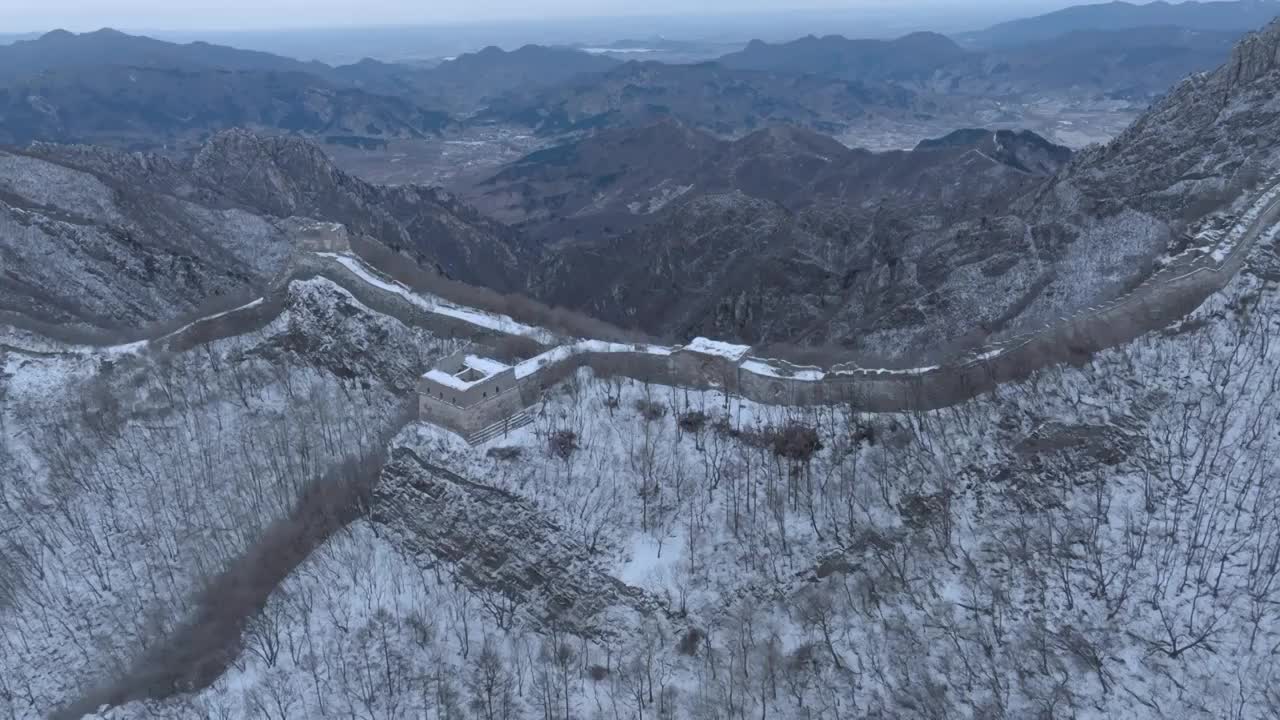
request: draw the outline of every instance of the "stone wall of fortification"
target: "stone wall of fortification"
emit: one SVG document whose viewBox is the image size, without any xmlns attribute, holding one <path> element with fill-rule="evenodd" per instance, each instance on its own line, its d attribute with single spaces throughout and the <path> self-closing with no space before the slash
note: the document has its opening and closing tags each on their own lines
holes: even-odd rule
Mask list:
<svg viewBox="0 0 1280 720">
<path fill-rule="evenodd" d="M 1037 370 L 1059 363 L 1083 364 L 1096 352 L 1127 343 L 1147 332 L 1165 327 L 1192 312 L 1212 294 L 1224 288 L 1241 268 L 1257 234 L 1280 216 L 1279 202 L 1248 218 L 1253 223 L 1249 234 L 1238 237 L 1226 256 L 1203 257 L 1160 272 L 1130 293 L 1038 331 L 1000 342 L 981 357 L 938 368 L 909 371 L 838 369 L 823 373 L 813 368 L 798 368 L 774 361 L 762 361 L 774 368 L 773 374 L 752 371 L 727 359 L 716 360 L 688 353 L 581 342 L 567 352 L 551 352 L 545 364 L 516 379 L 515 388 L 467 409 L 419 397 L 420 415 L 467 436 L 537 403 L 543 393 L 585 366 L 601 377 L 621 376 L 655 384 L 724 390 L 761 403 L 789 405 L 846 404 L 866 411 L 885 412 L 937 409 L 964 401 L 1007 382 L 1024 379 Z M 179 352 L 211 341 L 259 329 L 278 317 L 287 305 L 289 281 L 322 277 L 333 281 L 369 308 L 440 336 L 483 340 L 499 334 L 374 285 L 333 259 L 300 251 L 263 299 L 225 313 L 197 319 L 178 330 L 150 340 L 158 349 Z M 327 252 L 345 252 L 337 237 L 320 235 L 304 240 Z"/>
<path fill-rule="evenodd" d="M 480 341 L 495 340 L 501 336 L 497 333 L 449 315 L 430 312 L 400 296 L 372 286 L 342 265 L 331 259 L 313 255 L 298 258 L 291 273 L 277 282 L 278 286 L 287 285 L 288 281 L 323 277 L 332 281 L 350 293 L 360 302 L 376 311 L 393 317 L 408 325 L 425 329 L 438 337 L 447 338 L 472 339 Z"/>
<path fill-rule="evenodd" d="M 1171 277 L 1162 278 L 1087 313 L 1004 345 L 999 355 L 921 371 L 861 370 L 828 374 L 820 380 L 771 376 L 732 366 L 710 368 L 679 352 L 668 356 L 638 351 L 585 351 L 545 365 L 521 381 L 521 398 L 528 406 L 538 401 L 542 393 L 585 365 L 602 377 L 621 375 L 643 381 L 685 387 L 726 390 L 763 404 L 794 405 L 847 404 L 868 412 L 927 410 L 950 406 L 991 390 L 1002 383 L 1024 379 L 1037 370 L 1057 363 L 1083 364 L 1094 353 L 1129 342 L 1139 336 L 1187 315 L 1232 278 L 1243 258 L 1243 251 L 1217 267 L 1193 267 Z"/>
<path fill-rule="evenodd" d="M 468 436 L 516 414 L 534 403 L 525 403 L 518 388 L 514 387 L 495 396 L 482 401 L 472 406 L 463 408 L 440 400 L 426 393 L 420 393 L 418 406 L 419 418 L 444 427 L 464 437 Z"/>
<path fill-rule="evenodd" d="M 860 370 L 827 373 L 820 381 L 755 373 L 729 363 L 713 366 L 687 353 L 658 354 L 641 350 L 612 352 L 588 351 L 570 353 L 517 380 L 515 390 L 465 410 L 419 398 L 421 416 L 466 436 L 537 403 L 543 393 L 585 366 L 601 377 L 621 376 L 657 384 L 725 390 L 764 404 L 799 405 L 846 404 L 866 411 L 883 412 L 935 409 L 958 403 L 995 388 L 998 384 L 1023 379 L 1037 370 L 1058 363 L 1084 363 L 1093 353 L 1128 342 L 1148 331 L 1165 326 L 1190 313 L 1211 294 L 1223 288 L 1240 268 L 1247 250 L 1244 244 L 1217 266 L 1198 264 L 1155 278 L 1127 295 L 1036 333 L 1004 342 L 998 355 L 920 372 Z M 265 326 L 285 308 L 287 280 L 324 277 L 335 282 L 372 309 L 442 337 L 478 339 L 495 334 L 454 317 L 431 312 L 394 293 L 375 288 L 333 260 L 309 254 L 298 257 L 290 274 L 258 304 L 199 321 L 156 341 L 164 350 L 177 351 Z"/>
</svg>

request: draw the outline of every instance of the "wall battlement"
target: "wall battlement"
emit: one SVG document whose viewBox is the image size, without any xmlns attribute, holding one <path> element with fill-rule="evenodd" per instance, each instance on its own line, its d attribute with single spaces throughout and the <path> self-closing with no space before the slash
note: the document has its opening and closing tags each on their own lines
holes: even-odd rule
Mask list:
<svg viewBox="0 0 1280 720">
<path fill-rule="evenodd" d="M 668 347 L 583 340 L 555 347 L 512 368 L 519 390 L 519 406 L 497 403 L 479 404 L 462 411 L 470 416 L 463 421 L 424 406 L 423 419 L 448 427 L 484 428 L 535 404 L 544 392 L 584 366 L 601 376 L 624 376 L 643 381 L 680 387 L 722 390 L 767 405 L 817 405 L 846 404 L 867 412 L 927 411 L 954 405 L 1053 365 L 1083 363 L 1096 352 L 1121 345 L 1188 315 L 1233 278 L 1259 235 L 1274 241 L 1280 227 L 1271 227 L 1280 216 L 1280 187 L 1278 183 L 1256 200 L 1211 252 L 1172 263 L 1133 291 L 1041 329 L 989 346 L 980 352 L 945 365 L 903 369 L 874 369 L 839 364 L 828 370 L 751 356 L 748 347 L 698 337 L 685 346 Z"/>
<path fill-rule="evenodd" d="M 291 217 L 299 250 L 265 296 L 238 308 L 199 318 L 176 330 L 122 345 L 90 344 L 137 352 L 148 349 L 175 352 L 266 326 L 287 308 L 289 283 L 323 276 L 374 310 L 443 337 L 476 339 L 520 335 L 550 349 L 513 366 L 485 366 L 483 379 L 467 373 L 467 353 L 444 359 L 437 368 L 445 377 L 421 377 L 416 387 L 420 417 L 472 439 L 485 436 L 494 426 L 522 416 L 548 390 L 585 366 L 601 377 L 620 376 L 679 387 L 722 390 L 766 405 L 849 405 L 868 413 L 931 410 L 953 405 L 1056 364 L 1081 364 L 1096 352 L 1121 345 L 1185 317 L 1231 281 L 1260 237 L 1274 243 L 1280 231 L 1280 182 L 1255 199 L 1227 233 L 1213 232 L 1209 249 L 1182 255 L 1133 291 L 1032 332 L 987 346 L 982 351 L 940 366 L 900 369 L 877 369 L 838 364 L 828 369 L 751 356 L 749 347 L 700 338 L 678 347 L 582 340 L 564 341 L 545 329 L 415 292 L 371 267 L 349 248 L 356 246 L 340 227 Z"/>
</svg>

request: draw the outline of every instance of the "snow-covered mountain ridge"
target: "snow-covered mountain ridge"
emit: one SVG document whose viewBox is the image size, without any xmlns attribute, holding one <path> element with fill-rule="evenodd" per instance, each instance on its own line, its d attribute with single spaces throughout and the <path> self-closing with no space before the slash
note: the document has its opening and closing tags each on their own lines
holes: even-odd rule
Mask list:
<svg viewBox="0 0 1280 720">
<path fill-rule="evenodd" d="M 478 446 L 400 414 L 421 371 L 477 335 L 503 330 L 471 322 L 472 308 L 425 299 L 337 257 L 293 254 L 289 235 L 270 222 L 279 256 L 254 276 L 289 268 L 268 294 L 125 348 L 72 346 L 14 329 L 0 364 L 0 717 L 98 717 L 637 718 L 1269 718 L 1280 712 L 1280 431 L 1279 266 L 1271 192 L 1262 184 L 1219 219 L 1193 218 L 1199 250 L 1161 252 L 1153 282 L 1227 271 L 1173 321 L 1115 311 L 1129 322 L 1114 347 L 1084 350 L 938 408 L 763 403 L 717 387 L 647 382 L 576 367 L 532 409 L 533 424 Z M 1244 51 L 1256 59 L 1179 88 L 1122 144 L 1085 153 L 1050 191 L 1061 203 L 1101 189 L 1132 162 L 1167 159 L 1168 170 L 1132 176 L 1116 193 L 1118 213 L 1094 220 L 1143 233 L 1158 219 L 1191 207 L 1199 190 L 1229 188 L 1252 167 L 1271 176 L 1275 67 L 1263 51 Z M 84 176 L 53 170 L 50 182 L 22 187 L 21 215 L 75 247 L 76 233 L 103 233 L 77 211 L 127 210 Z M 122 291 L 110 296 L 129 314 L 159 301 Z M 1107 273 L 1104 263 L 1077 247 L 1079 275 Z M 1160 140 L 1168 155 L 1143 158 L 1131 146 Z M 1280 48 L 1275 27 L 1257 42 Z"/>
<path fill-rule="evenodd" d="M 409 550 L 395 538 L 416 536 L 415 494 L 442 502 L 425 475 L 402 464 L 382 476 L 373 518 L 330 540 L 274 594 L 268 609 L 281 652 L 269 662 L 258 634 L 227 675 L 196 696 L 118 708 L 107 717 L 245 712 L 277 696 L 299 715 L 342 714 L 362 707 L 374 717 L 448 714 L 487 697 L 516 717 L 534 714 L 705 717 L 765 713 L 786 717 L 1028 717 L 1064 707 L 1079 717 L 1266 717 L 1278 703 L 1276 589 L 1279 495 L 1267 478 L 1277 457 L 1269 378 L 1280 377 L 1280 358 L 1266 337 L 1276 331 L 1280 294 L 1261 275 L 1276 247 L 1260 243 L 1250 254 L 1243 273 L 1172 333 L 1154 334 L 1097 356 L 1086 368 L 1052 368 L 973 401 L 936 412 L 864 414 L 840 408 L 770 408 L 712 391 L 664 388 L 582 374 L 546 401 L 534 426 L 478 449 L 422 424 L 406 429 L 395 443 L 476 487 L 477 497 L 510 493 L 554 523 L 554 536 L 484 535 L 460 561 L 501 573 L 547 551 L 580 553 L 665 602 L 698 632 L 679 634 L 661 616 L 639 621 L 641 642 L 581 639 L 548 623 L 513 622 L 540 600 L 482 583 L 439 550 Z M 793 427 L 810 428 L 818 442 L 796 453 L 772 442 L 770 432 Z M 462 511 L 470 524 L 515 508 L 472 499 Z M 314 662 L 284 649 L 308 641 L 320 650 Z"/>
<path fill-rule="evenodd" d="M 470 483 L 512 493 L 551 523 L 539 546 L 569 552 L 663 600 L 667 611 L 627 622 L 643 641 L 575 640 L 545 612 L 526 614 L 530 598 L 464 570 L 473 557 L 503 571 L 521 558 L 532 560 L 533 588 L 573 593 L 538 561 L 525 535 L 495 533 L 471 549 L 414 551 L 414 494 L 424 490 L 412 469 L 382 474 L 373 517 L 326 541 L 270 598 L 226 674 L 198 695 L 120 707 L 107 717 L 131 717 L 136 712 L 199 716 L 220 707 L 251 716 L 275 694 L 306 715 L 324 715 L 361 697 L 339 666 L 395 649 L 395 671 L 380 660 L 374 717 L 427 712 L 480 690 L 440 678 L 440 666 L 462 673 L 498 672 L 495 690 L 513 709 L 568 702 L 570 717 L 597 702 L 635 715 L 647 709 L 696 717 L 703 693 L 792 714 L 808 706 L 815 717 L 885 712 L 916 717 L 923 671 L 935 707 L 965 714 L 1018 716 L 1047 702 L 1071 702 L 1082 716 L 1141 715 L 1181 685 L 1210 718 L 1238 693 L 1268 703 L 1273 665 L 1252 654 L 1236 656 L 1230 693 L 1217 690 L 1227 671 L 1188 675 L 1186 657 L 1215 653 L 1205 636 L 1271 637 L 1270 590 L 1244 575 L 1225 575 L 1229 598 L 1204 627 L 1195 623 L 1201 585 L 1173 585 L 1126 536 L 1136 531 L 1132 484 L 1158 470 L 1165 479 L 1141 492 L 1149 523 L 1169 522 L 1183 512 L 1211 513 L 1169 540 L 1190 567 L 1236 559 L 1265 573 L 1272 541 L 1265 531 L 1275 499 L 1258 480 L 1269 446 L 1248 403 L 1223 400 L 1254 386 L 1273 360 L 1265 340 L 1275 296 L 1264 278 L 1275 235 L 1268 231 L 1237 254 L 1244 272 L 1171 334 L 1148 335 L 1079 369 L 1049 368 L 989 395 L 936 412 L 866 414 L 832 407 L 762 406 L 711 390 L 684 390 L 580 374 L 544 401 L 533 427 L 474 450 L 426 425 L 409 427 L 397 442 Z M 203 344 L 169 342 L 144 356 L 107 352 L 10 359 L 6 372 L 7 452 L 28 503 L 53 490 L 51 468 L 87 463 L 77 501 L 99 508 L 123 470 L 97 469 L 101 452 L 56 452 L 23 439 L 16 413 L 85 424 L 80 443 L 127 450 L 132 435 L 156 432 L 145 406 L 115 407 L 122 430 L 101 426 L 101 407 L 75 421 L 52 388 L 74 388 L 69 370 L 108 388 L 89 394 L 94 403 L 118 404 L 109 388 L 152 376 L 166 356 L 181 360 L 184 371 L 143 381 L 166 397 L 215 382 L 255 416 L 262 400 L 308 377 L 345 394 L 360 386 L 372 412 L 388 414 L 436 346 L 380 288 L 360 293 L 393 314 L 381 315 L 327 277 L 291 281 L 286 312 L 259 329 Z M 969 652 L 995 652 L 1000 634 L 1020 639 L 985 662 L 1025 665 L 1028 639 L 1041 638 L 1054 661 L 1013 686 L 985 688 Z M 310 611 L 286 605 L 293 589 L 327 603 L 367 599 L 338 625 L 367 628 L 356 646 Z M 71 696 L 39 671 L 50 667 L 24 639 L 30 707 L 57 706 Z M 37 512 L 28 528 L 58 529 L 71 544 L 90 530 L 119 533 L 128 525 L 91 514 L 74 524 Z M 323 666 L 291 665 L 271 644 L 321 638 Z M 1204 556 L 1193 533 L 1227 531 L 1213 514 L 1237 508 L 1225 555 Z M 86 592 L 60 590 L 124 619 L 134 611 L 89 579 Z M 1098 492 L 1121 508 L 1099 520 L 1119 534 L 1077 535 Z M 89 651 L 73 661 L 63 652 L 70 636 L 52 633 L 59 666 L 80 667 L 88 684 L 103 668 Z M 360 357 L 378 363 L 392 338 L 412 361 L 392 372 L 348 365 Z M 1033 544 L 1032 565 L 998 559 L 991 547 L 1017 536 Z M 772 661 L 780 683 L 799 682 L 794 701 L 752 687 Z M 241 411 L 231 406 L 195 423 L 194 452 L 203 453 L 210 421 L 242 423 Z M 1149 583 L 1164 604 L 1098 589 L 1121 580 Z M 1183 506 L 1195 484 L 1228 503 L 1219 510 Z M 1080 655 L 1097 658 L 1094 674 L 1054 685 L 1055 672 L 1068 674 Z M 330 553 L 374 558 L 382 579 L 344 565 Z M 1154 671 L 1163 681 L 1120 701 L 1112 685 L 1149 680 Z M 235 496 L 252 489 L 238 481 L 212 507 L 248 509 Z M 710 678 L 707 662 L 762 663 Z M 941 641 L 962 643 L 939 658 L 912 655 Z M 1061 588 L 1040 567 L 1045 557 L 1064 563 Z M 176 584 L 170 611 L 178 621 L 190 591 Z M 822 700 L 816 689 L 827 685 L 864 700 Z M 102 637 L 127 654 L 138 631 Z M 318 569 L 337 584 L 320 595 L 308 579 Z M 1170 437 L 1163 429 L 1191 421 L 1198 423 L 1192 436 Z M 411 687 L 433 687 L 444 696 L 427 701 L 410 698 Z M 744 622 L 773 628 L 767 636 L 733 634 Z M 1018 627 L 995 629 L 988 612 L 1019 618 Z M 161 462 L 180 460 L 168 442 L 151 448 Z M 1172 620 L 1173 630 L 1142 624 L 1157 610 Z M 1049 524 L 1047 533 L 1028 535 L 1027 512 Z M 649 701 L 647 666 L 666 688 Z M 342 448 L 343 431 L 310 440 Z M 292 400 L 266 418 L 298 417 Z M 813 435 L 792 451 L 786 431 Z M 324 694 L 307 689 L 304 681 L 324 675 Z M 1220 427 L 1241 427 L 1240 436 L 1211 438 Z M 305 465 L 283 487 L 304 487 Z M 902 562 L 930 566 L 928 582 Z M 206 542 L 191 537 L 190 553 L 207 554 Z M 1117 617 L 1132 636 L 1116 645 Z M 484 517 L 484 499 L 460 517 Z M 294 491 L 285 491 L 274 504 L 282 514 Z M 1075 611 L 1075 596 L 1102 593 Z M 443 618 L 432 610 L 442 601 L 454 608 Z M 343 346 L 381 326 L 380 336 Z"/>
<path fill-rule="evenodd" d="M 690 374 L 672 366 L 666 382 L 685 386 L 726 387 L 760 402 L 790 404 L 852 403 L 864 410 L 881 411 L 944 407 L 1054 363 L 1073 361 L 1168 324 L 1228 283 L 1259 236 L 1269 242 L 1280 207 L 1279 181 L 1252 197 L 1239 200 L 1240 214 L 1224 231 L 1211 226 L 1196 236 L 1201 242 L 1166 262 L 1163 269 L 1133 292 L 1028 334 L 981 349 L 953 364 L 900 369 L 858 367 L 855 363 L 833 364 L 830 368 L 798 367 L 782 361 L 742 356 L 750 349 L 708 340 L 703 351 L 715 355 L 721 346 L 735 352 L 733 376 Z M 170 351 L 259 328 L 282 311 L 291 281 L 325 275 L 379 310 L 439 334 L 492 334 L 524 337 L 550 349 L 517 365 L 518 379 L 545 372 L 563 377 L 565 362 L 594 366 L 595 371 L 629 375 L 627 362 L 591 363 L 595 357 L 670 355 L 675 348 L 584 340 L 565 341 L 549 330 L 417 292 L 379 272 L 352 250 L 342 225 L 331 225 L 339 240 L 327 240 L 329 251 L 311 252 L 314 241 L 301 239 L 275 281 L 276 291 L 238 307 L 205 316 L 155 337 L 102 349 L 106 353 L 137 352 L 153 347 Z M 652 371 L 629 373 L 633 379 L 655 379 Z M 310 229 L 312 225 L 297 219 L 294 226 Z"/>
</svg>

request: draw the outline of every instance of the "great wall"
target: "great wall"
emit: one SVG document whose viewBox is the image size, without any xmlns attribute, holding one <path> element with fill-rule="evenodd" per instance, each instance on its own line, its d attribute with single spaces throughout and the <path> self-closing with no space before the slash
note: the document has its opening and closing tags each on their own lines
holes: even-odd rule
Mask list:
<svg viewBox="0 0 1280 720">
<path fill-rule="evenodd" d="M 445 381 L 447 388 L 472 392 L 443 409 L 430 401 L 430 389 L 440 392 L 440 378 L 427 370 L 417 386 L 419 418 L 447 428 L 473 442 L 485 440 L 516 422 L 550 388 L 584 366 L 597 373 L 677 386 L 721 389 L 767 404 L 851 403 L 865 411 L 898 411 L 936 408 L 959 402 L 1053 364 L 1084 361 L 1092 353 L 1127 342 L 1183 318 L 1234 278 L 1265 228 L 1268 242 L 1275 240 L 1280 227 L 1268 227 L 1280 217 L 1280 183 L 1260 196 L 1208 253 L 1189 251 L 1130 293 L 1029 334 L 993 345 L 950 365 L 904 370 L 869 369 L 839 365 L 827 370 L 752 357 L 749 348 L 702 339 L 675 347 L 558 338 L 547 330 L 416 293 L 379 272 L 360 255 L 358 244 L 335 232 L 296 236 L 296 255 L 265 296 L 231 310 L 201 317 L 174 330 L 129 343 L 76 344 L 65 341 L 52 352 L 39 339 L 28 348 L 0 343 L 0 353 L 118 355 L 177 352 L 263 328 L 287 310 L 292 282 L 325 277 L 367 307 L 443 336 L 480 340 L 509 334 L 530 338 L 546 349 L 513 365 L 474 364 L 465 352 L 439 361 L 433 370 L 452 376 L 463 373 L 462 388 Z M 390 494 L 374 503 L 376 521 L 398 533 L 397 543 L 413 551 L 448 558 L 471 583 L 493 583 L 512 579 L 511 591 L 521 596 L 537 594 L 546 601 L 527 603 L 528 612 L 551 609 L 585 637 L 625 632 L 616 615 L 602 615 L 600 607 L 624 607 L 646 617 L 664 611 L 665 604 L 582 561 L 581 551 L 566 553 L 558 543 L 536 540 L 533 554 L 513 553 L 495 566 L 492 556 L 459 551 L 493 528 L 491 517 L 470 512 L 477 502 L 499 509 L 500 533 L 507 537 L 553 538 L 553 526 L 521 499 L 454 474 L 400 448 L 386 464 L 380 460 L 355 479 L 321 478 L 303 494 L 282 526 L 291 532 L 269 533 L 221 574 L 196 605 L 196 612 L 170 637 L 152 646 L 118 681 L 92 690 L 51 716 L 74 719 L 105 705 L 172 697 L 177 691 L 207 688 L 239 654 L 242 623 L 261 610 L 282 579 L 331 535 L 358 515 L 377 491 Z M 797 583 L 821 576 L 826 560 L 794 577 Z M 400 475 L 423 491 L 405 497 L 406 482 L 380 482 Z M 484 376 L 473 381 L 468 368 Z"/>
<path fill-rule="evenodd" d="M 1130 292 L 1031 332 L 995 343 L 947 364 L 911 369 L 878 369 L 839 364 L 827 369 L 752 356 L 751 348 L 700 338 L 686 345 L 666 346 L 560 337 L 549 330 L 416 292 L 372 265 L 366 252 L 338 226 L 314 222 L 295 237 L 296 254 L 287 270 L 274 280 L 270 294 L 238 308 L 195 320 L 179 330 L 114 348 L 118 351 L 141 351 L 147 348 L 175 351 L 264 327 L 284 310 L 289 282 L 322 277 L 334 282 L 370 308 L 441 336 L 476 340 L 522 335 L 544 350 L 513 365 L 488 365 L 462 381 L 444 379 L 458 372 L 470 372 L 466 354 L 442 360 L 451 367 L 426 369 L 418 388 L 420 418 L 448 429 L 476 443 L 525 422 L 524 411 L 538 403 L 544 392 L 585 366 L 599 376 L 622 376 L 645 382 L 728 392 L 765 405 L 846 404 L 868 412 L 923 411 L 953 405 L 1054 364 L 1083 363 L 1094 353 L 1126 343 L 1182 319 L 1233 279 L 1260 235 L 1274 241 L 1280 212 L 1280 180 L 1278 176 L 1226 230 L 1202 233 L 1214 246 L 1189 249 Z"/>
</svg>

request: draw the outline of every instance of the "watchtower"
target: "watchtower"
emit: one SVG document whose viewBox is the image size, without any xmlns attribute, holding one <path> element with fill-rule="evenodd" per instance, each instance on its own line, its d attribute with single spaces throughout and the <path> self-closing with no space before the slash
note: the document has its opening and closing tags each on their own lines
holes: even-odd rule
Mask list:
<svg viewBox="0 0 1280 720">
<path fill-rule="evenodd" d="M 475 348 L 469 348 L 445 357 L 419 379 L 419 417 L 452 430 L 474 443 L 489 438 L 481 436 L 495 426 L 504 431 L 523 424 L 523 407 L 513 367 L 482 354 Z"/>
<path fill-rule="evenodd" d="M 739 366 L 750 351 L 750 346 L 739 345 L 698 337 L 683 346 L 677 348 L 672 352 L 671 361 L 675 376 L 699 380 L 709 385 L 729 391 L 737 391 L 739 382 Z"/>
</svg>

